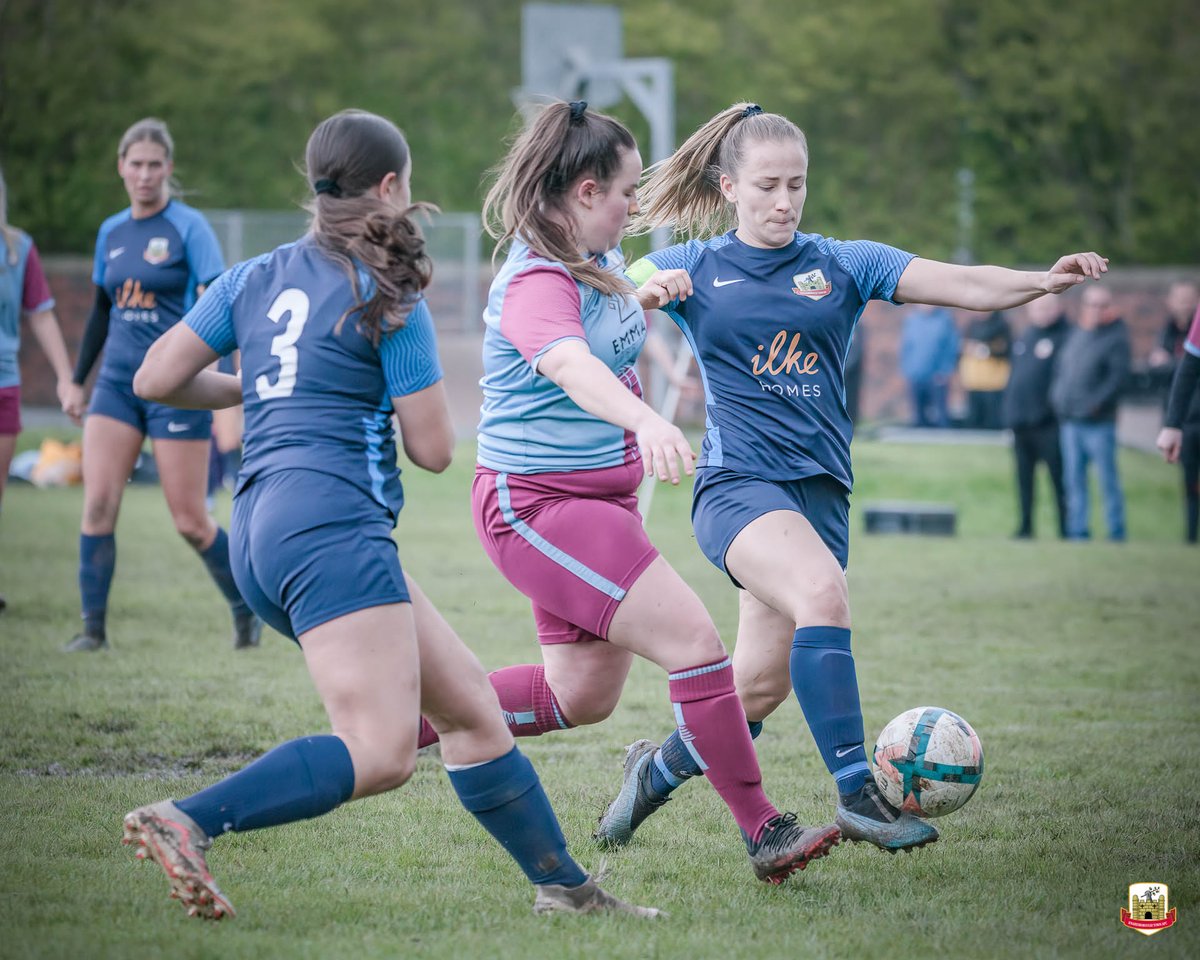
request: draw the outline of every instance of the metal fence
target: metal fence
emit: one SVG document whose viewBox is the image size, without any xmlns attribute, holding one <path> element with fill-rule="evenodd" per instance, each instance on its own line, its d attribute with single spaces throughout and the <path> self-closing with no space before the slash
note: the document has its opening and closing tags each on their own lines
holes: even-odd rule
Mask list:
<svg viewBox="0 0 1200 960">
<path fill-rule="evenodd" d="M 481 329 L 481 305 L 490 276 L 490 266 L 483 261 L 481 220 L 477 213 L 439 213 L 423 226 L 428 251 L 434 262 L 433 282 L 426 293 L 430 309 L 440 330 L 447 332 L 475 332 Z M 300 236 L 307 227 L 307 214 L 302 211 L 275 211 L 211 209 L 202 211 L 216 232 L 227 264 L 232 264 L 269 251 Z"/>
</svg>

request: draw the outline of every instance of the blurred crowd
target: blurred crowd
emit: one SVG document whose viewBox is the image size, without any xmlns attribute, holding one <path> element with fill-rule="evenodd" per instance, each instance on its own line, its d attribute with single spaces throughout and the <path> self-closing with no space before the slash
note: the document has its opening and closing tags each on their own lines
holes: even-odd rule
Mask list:
<svg viewBox="0 0 1200 960">
<path fill-rule="evenodd" d="M 1012 430 L 1019 510 L 1016 538 L 1034 535 L 1034 479 L 1037 463 L 1044 463 L 1054 488 L 1060 537 L 1074 539 L 1090 538 L 1089 472 L 1093 466 L 1098 478 L 1108 539 L 1121 542 L 1126 536 L 1124 498 L 1117 462 L 1117 409 L 1122 396 L 1150 394 L 1162 406 L 1183 353 L 1188 330 L 1200 307 L 1200 290 L 1194 282 L 1176 282 L 1164 293 L 1162 323 L 1149 356 L 1134 357 L 1129 330 L 1106 287 L 1089 287 L 1078 302 L 1077 316 L 1070 318 L 1059 298 L 1041 297 L 1018 311 L 973 316 L 960 328 L 951 312 L 941 307 L 913 306 L 906 309 L 899 362 L 908 386 L 913 427 L 961 427 L 979 430 Z M 1197 476 L 1200 470 L 1200 398 L 1193 398 L 1183 423 L 1184 441 L 1181 456 L 1185 496 L 1185 539 L 1197 542 Z M 966 401 L 959 417 L 952 416 L 949 399 L 955 379 Z"/>
</svg>

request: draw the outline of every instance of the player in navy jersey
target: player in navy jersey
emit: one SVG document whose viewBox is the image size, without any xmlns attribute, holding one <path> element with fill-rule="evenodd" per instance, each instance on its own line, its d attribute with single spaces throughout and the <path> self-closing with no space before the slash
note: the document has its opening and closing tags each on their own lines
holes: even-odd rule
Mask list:
<svg viewBox="0 0 1200 960">
<path fill-rule="evenodd" d="M 441 735 L 443 759 L 461 802 L 517 861 L 537 890 L 534 912 L 619 912 L 652 917 L 657 911 L 623 903 L 599 888 L 569 855 L 559 826 L 531 763 L 515 748 L 483 669 L 400 565 L 392 531 L 403 502 L 391 417 L 397 415 L 406 453 L 415 464 L 440 473 L 450 462 L 454 441 L 430 315 L 420 294 L 432 274 L 410 200 L 411 165 L 406 141 L 390 120 L 360 111 L 344 111 L 319 124 L 307 144 L 306 167 L 314 193 L 311 231 L 303 239 L 234 267 L 212 284 L 184 322 L 153 345 L 134 382 L 138 395 L 197 409 L 245 405 L 244 460 L 234 497 L 234 573 L 249 602 L 273 627 L 298 641 L 333 731 L 287 742 L 224 780 L 188 798 L 141 807 L 125 817 L 125 840 L 159 863 L 190 912 L 212 919 L 234 912 L 207 869 L 204 852 L 218 835 L 319 816 L 346 801 L 396 788 L 409 779 L 415 764 L 421 707 Z M 205 368 L 236 349 L 240 351 L 241 377 Z"/>
<path fill-rule="evenodd" d="M 115 527 L 125 487 L 147 435 L 151 440 L 162 489 L 178 533 L 195 549 L 230 606 L 234 623 L 234 644 L 238 649 L 257 645 L 261 624 L 239 594 L 230 571 L 228 537 L 207 512 L 205 500 L 212 415 L 207 411 L 184 410 L 146 401 L 134 395 L 132 380 L 148 348 L 183 317 L 201 290 L 221 273 L 224 265 L 216 237 L 200 213 L 172 197 L 173 143 L 165 123 L 151 117 L 134 124 L 122 137 L 118 150 L 118 165 L 131 205 L 103 222 L 97 237 L 93 274 L 96 292 L 65 408 L 76 415 L 84 408 L 83 385 L 102 349 L 104 357 L 93 389 L 83 433 L 84 506 L 81 526 L 79 578 L 84 629 L 65 648 L 68 652 L 107 650 L 107 603 L 116 560 Z"/>
<path fill-rule="evenodd" d="M 615 708 L 635 653 L 668 671 L 670 702 L 686 748 L 735 816 L 757 878 L 776 884 L 837 844 L 837 827 L 802 827 L 793 814 L 781 814 L 766 797 L 744 714 L 735 695 L 730 659 L 703 604 L 647 539 L 635 501 L 640 479 L 649 474 L 678 483 L 680 460 L 690 474 L 695 456 L 682 433 L 643 403 L 635 366 L 646 332 L 644 311 L 624 274 L 618 244 L 637 206 L 635 191 L 641 175 L 641 158 L 630 132 L 612 118 L 590 112 L 581 101 L 548 105 L 513 145 L 485 202 L 485 218 L 508 254 L 491 287 L 485 318 L 483 404 L 473 502 L 476 527 L 486 552 L 502 573 L 531 599 L 543 663 L 508 667 L 490 675 L 510 728 L 527 737 L 602 720 Z M 654 302 L 679 294 L 682 271 L 651 272 L 640 293 Z"/>
<path fill-rule="evenodd" d="M 687 298 L 664 297 L 661 304 L 682 329 L 698 361 L 706 397 L 706 432 L 695 485 L 692 517 L 698 545 L 739 589 L 739 634 L 733 659 L 739 694 L 749 720 L 760 725 L 794 690 L 818 748 L 838 787 L 837 821 L 844 837 L 893 851 L 921 846 L 938 839 L 934 826 L 886 803 L 869 775 L 855 668 L 850 646 L 850 608 L 846 582 L 851 424 L 844 402 L 844 363 L 856 323 L 869 299 L 948 306 L 980 311 L 1003 310 L 1102 276 L 1108 262 L 1092 252 L 1065 256 L 1043 273 L 938 263 L 871 241 L 844 242 L 797 231 L 807 190 L 808 152 L 803 132 L 785 118 L 741 102 L 712 117 L 674 155 L 652 169 L 640 195 L 643 213 L 635 229 L 669 226 L 695 239 L 650 254 L 627 271 L 634 283 L 667 269 L 685 270 L 691 278 Z M 659 747 L 645 739 L 628 749 L 624 786 L 601 822 L 599 835 L 615 843 L 625 843 L 640 823 L 698 770 L 674 733 Z"/>
</svg>

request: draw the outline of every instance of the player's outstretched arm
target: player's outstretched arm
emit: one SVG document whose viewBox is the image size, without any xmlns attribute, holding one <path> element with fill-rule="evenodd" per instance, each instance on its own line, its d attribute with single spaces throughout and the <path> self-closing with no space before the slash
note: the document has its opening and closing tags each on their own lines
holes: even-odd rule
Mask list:
<svg viewBox="0 0 1200 960">
<path fill-rule="evenodd" d="M 1108 268 L 1108 259 L 1093 252 L 1072 254 L 1062 257 L 1046 272 L 1021 271 L 990 265 L 966 266 L 918 258 L 912 260 L 901 276 L 894 298 L 906 303 L 919 303 L 981 311 L 1003 310 L 1018 306 L 1045 294 L 1059 294 L 1089 279 L 1099 280 Z"/>
<path fill-rule="evenodd" d="M 220 409 L 236 406 L 243 401 L 240 377 L 206 369 L 220 357 L 189 326 L 181 323 L 174 326 L 151 346 L 134 378 L 133 391 L 141 398 L 181 408 L 198 409 Z"/>
</svg>

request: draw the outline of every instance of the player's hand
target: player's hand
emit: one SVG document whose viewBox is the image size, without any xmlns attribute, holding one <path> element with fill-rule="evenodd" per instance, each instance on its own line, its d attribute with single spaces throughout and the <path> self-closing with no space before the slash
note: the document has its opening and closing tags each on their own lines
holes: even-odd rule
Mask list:
<svg viewBox="0 0 1200 960">
<path fill-rule="evenodd" d="M 1182 430 L 1178 428 L 1163 427 L 1156 440 L 1156 446 L 1162 453 L 1166 462 L 1171 463 L 1178 462 L 1182 444 Z"/>
<path fill-rule="evenodd" d="M 692 294 L 693 290 L 690 274 L 684 269 L 658 270 L 637 289 L 636 296 L 643 309 L 657 309 L 675 300 L 683 301 Z"/>
<path fill-rule="evenodd" d="M 86 401 L 83 387 L 70 381 L 59 381 L 57 387 L 57 395 L 64 413 L 77 425 L 81 425 L 83 415 L 86 410 Z"/>
<path fill-rule="evenodd" d="M 646 423 L 636 431 L 635 436 L 642 457 L 645 476 L 656 476 L 661 481 L 669 481 L 676 486 L 680 480 L 679 464 L 682 463 L 684 474 L 693 475 L 696 455 L 681 430 L 649 409 Z"/>
<path fill-rule="evenodd" d="M 1047 293 L 1058 294 L 1090 278 L 1098 280 L 1107 272 L 1109 260 L 1093 252 L 1072 254 L 1062 257 L 1052 266 L 1045 279 L 1044 288 Z"/>
</svg>

